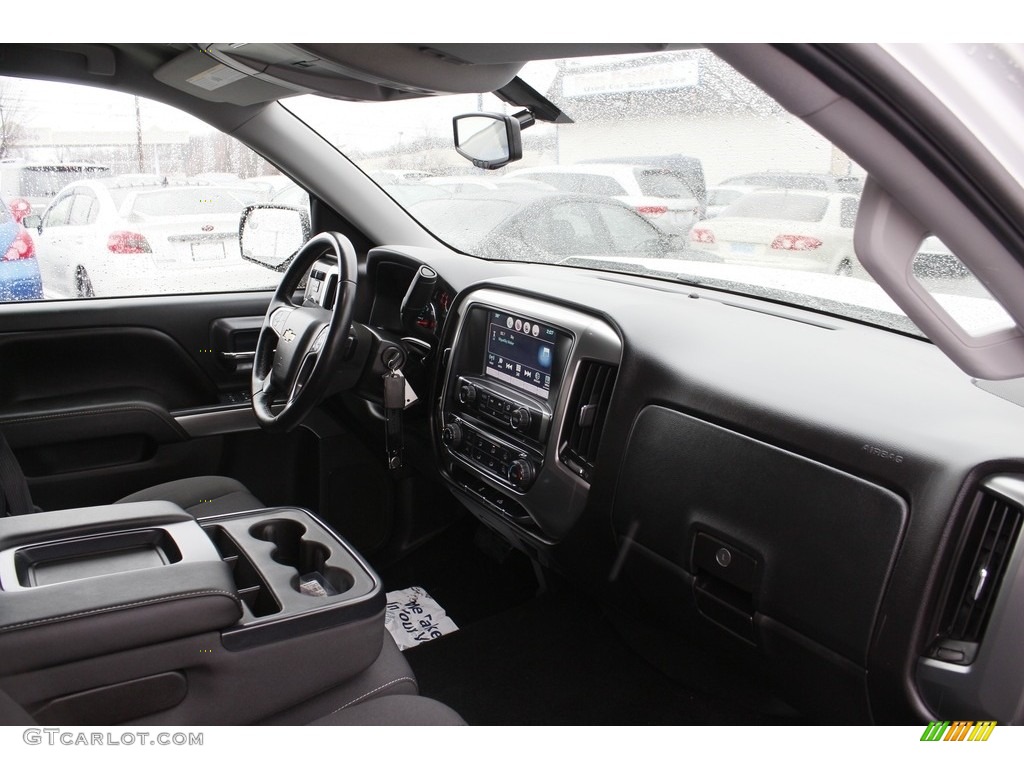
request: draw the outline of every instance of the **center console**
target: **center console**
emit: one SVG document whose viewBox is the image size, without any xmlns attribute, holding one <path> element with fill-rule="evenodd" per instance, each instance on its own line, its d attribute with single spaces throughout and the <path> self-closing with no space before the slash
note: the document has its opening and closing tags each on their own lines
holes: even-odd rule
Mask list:
<svg viewBox="0 0 1024 768">
<path fill-rule="evenodd" d="M 468 292 L 452 310 L 456 322 L 444 374 L 444 386 L 436 417 L 444 476 L 483 519 L 498 522 L 532 538 L 549 544 L 565 533 L 581 512 L 591 480 L 586 462 L 577 461 L 572 436 L 586 430 L 595 450 L 603 409 L 607 409 L 621 350 L 620 338 L 606 322 L 584 311 L 489 287 Z M 612 372 L 601 393 L 587 388 L 586 382 L 595 364 Z"/>
<path fill-rule="evenodd" d="M 366 671 L 382 655 L 385 598 L 379 578 L 348 544 L 306 510 L 288 507 L 239 512 L 198 520 L 169 502 L 145 502 L 43 513 L 0 519 L 0 684 L 42 724 L 193 723 L 252 723 L 289 709 L 344 684 Z"/>
</svg>

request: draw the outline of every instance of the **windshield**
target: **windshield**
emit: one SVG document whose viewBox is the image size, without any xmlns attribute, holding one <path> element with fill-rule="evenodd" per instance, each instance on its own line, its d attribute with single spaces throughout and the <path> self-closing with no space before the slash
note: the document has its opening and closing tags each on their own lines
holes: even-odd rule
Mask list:
<svg viewBox="0 0 1024 768">
<path fill-rule="evenodd" d="M 859 265 L 853 245 L 853 226 L 865 173 L 851 158 L 707 50 L 680 51 L 535 62 L 524 67 L 519 76 L 573 119 L 564 125 L 539 122 L 522 133 L 523 159 L 496 171 L 477 170 L 454 151 L 452 117 L 469 112 L 518 112 L 492 94 L 448 96 L 383 103 L 355 103 L 310 96 L 288 99 L 285 104 L 370 175 L 438 239 L 467 254 L 483 258 L 553 263 L 687 280 L 830 312 L 914 333 L 919 332 Z M 914 278 L 976 328 L 999 327 L 1010 319 L 949 250 L 928 241 L 914 265 Z M 424 203 L 418 191 L 431 187 L 434 199 Z M 709 198 L 708 188 L 728 187 L 728 197 L 718 191 Z"/>
</svg>

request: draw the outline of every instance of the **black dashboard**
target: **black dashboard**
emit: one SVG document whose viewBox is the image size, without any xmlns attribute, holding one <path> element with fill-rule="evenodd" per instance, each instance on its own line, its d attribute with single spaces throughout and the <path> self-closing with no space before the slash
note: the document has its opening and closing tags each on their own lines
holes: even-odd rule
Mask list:
<svg viewBox="0 0 1024 768">
<path fill-rule="evenodd" d="M 674 283 L 557 267 L 467 260 L 443 252 L 381 248 L 371 251 L 367 266 L 374 322 L 390 317 L 421 265 L 437 273 L 447 299 L 444 314 L 427 338 L 434 351 L 425 420 L 439 476 L 475 516 L 525 553 L 616 603 L 654 613 L 671 604 L 676 628 L 703 644 L 729 646 L 776 679 L 791 701 L 829 721 L 900 722 L 958 717 L 964 708 L 1005 723 L 1021 717 L 1021 665 L 1014 647 L 1024 606 L 1024 551 L 1016 542 L 1023 505 L 1024 409 L 966 376 L 929 343 L 916 338 L 796 308 Z"/>
</svg>

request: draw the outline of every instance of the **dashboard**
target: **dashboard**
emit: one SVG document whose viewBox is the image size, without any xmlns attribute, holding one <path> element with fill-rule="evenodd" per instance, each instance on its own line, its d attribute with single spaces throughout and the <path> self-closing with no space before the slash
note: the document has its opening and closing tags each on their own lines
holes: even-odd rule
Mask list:
<svg viewBox="0 0 1024 768">
<path fill-rule="evenodd" d="M 970 379 L 926 341 L 819 313 L 671 282 L 554 267 L 460 260 L 442 252 L 378 247 L 368 260 L 374 318 L 399 302 L 420 266 L 437 273 L 451 304 L 429 339 L 434 354 L 423 385 L 430 394 L 424 419 L 436 472 L 469 510 L 508 542 L 618 607 L 668 619 L 669 629 L 706 648 L 728 649 L 774 679 L 789 700 L 829 722 L 900 722 L 961 717 L 964 710 L 1007 723 L 1021 720 L 1024 669 L 1014 644 L 1024 631 L 1024 550 L 1017 541 L 1024 504 L 1024 411 L 1013 392 Z"/>
<path fill-rule="evenodd" d="M 527 536 L 549 544 L 565 534 L 583 511 L 599 440 L 621 354 L 621 341 L 607 323 L 570 308 L 491 289 L 469 291 L 459 303 L 458 325 L 454 329 L 437 419 L 441 430 L 441 469 L 448 481 Z"/>
</svg>

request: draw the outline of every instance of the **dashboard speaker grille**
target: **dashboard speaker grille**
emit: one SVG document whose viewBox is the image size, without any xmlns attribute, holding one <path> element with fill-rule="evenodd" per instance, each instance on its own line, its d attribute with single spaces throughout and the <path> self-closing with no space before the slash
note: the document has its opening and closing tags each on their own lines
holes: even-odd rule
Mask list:
<svg viewBox="0 0 1024 768">
<path fill-rule="evenodd" d="M 617 371 L 615 366 L 585 360 L 580 366 L 567 413 L 564 433 L 567 437 L 562 454 L 563 461 L 577 469 L 581 477 L 589 482 L 593 472 L 605 419 L 607 415 Z"/>
<path fill-rule="evenodd" d="M 975 643 L 981 640 L 1011 554 L 1021 526 L 1022 510 L 1020 506 L 987 491 L 981 491 L 975 499 L 971 522 L 957 564 L 942 624 L 944 636 L 951 640 Z"/>
</svg>

